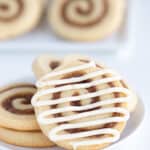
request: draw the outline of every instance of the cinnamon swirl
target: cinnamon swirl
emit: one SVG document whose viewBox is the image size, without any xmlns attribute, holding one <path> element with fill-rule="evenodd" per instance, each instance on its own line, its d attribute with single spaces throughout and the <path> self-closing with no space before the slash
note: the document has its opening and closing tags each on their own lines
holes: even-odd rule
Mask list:
<svg viewBox="0 0 150 150">
<path fill-rule="evenodd" d="M 1 32 L 0 36 L 0 40 L 8 39 L 14 37 L 15 37 L 29 31 L 35 27 L 39 21 L 41 16 L 42 12 L 43 9 L 41 0 L 0 0 L 0 32 Z"/>
<path fill-rule="evenodd" d="M 39 130 L 39 127 L 36 121 L 33 108 L 31 104 L 31 99 L 35 92 L 36 92 L 36 88 L 34 85 L 26 83 L 16 83 L 18 84 L 14 84 L 6 86 L 0 89 L 0 126 L 16 130 L 22 130 L 20 131 L 27 130 L 25 131 L 35 130 Z"/>
<path fill-rule="evenodd" d="M 35 117 L 33 108 L 31 104 L 31 99 L 35 92 L 36 92 L 36 88 L 33 84 L 29 83 L 16 83 L 18 84 L 13 84 L 0 88 L 0 140 L 1 140 L 7 143 L 16 145 L 20 146 L 33 147 L 47 147 L 55 145 L 47 139 L 42 133 L 40 130 L 39 125 L 38 125 Z"/>
<path fill-rule="evenodd" d="M 50 6 L 48 14 L 48 19 L 50 23 L 53 30 L 59 35 L 67 39 L 75 40 L 80 41 L 90 41 L 95 40 L 102 39 L 108 36 L 115 31 L 120 27 L 124 17 L 125 9 L 125 0 L 73 0 L 55 0 L 57 1 L 52 1 L 52 3 Z"/>
</svg>

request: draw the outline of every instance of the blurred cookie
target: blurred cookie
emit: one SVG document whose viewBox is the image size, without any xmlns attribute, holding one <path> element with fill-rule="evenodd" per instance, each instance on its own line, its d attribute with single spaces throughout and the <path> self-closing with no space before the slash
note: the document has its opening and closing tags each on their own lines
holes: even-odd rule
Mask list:
<svg viewBox="0 0 150 150">
<path fill-rule="evenodd" d="M 55 144 L 51 143 L 47 137 L 43 135 L 44 134 L 40 131 L 28 132 L 30 131 L 21 131 L 13 130 L 1 127 L 0 128 L 0 140 L 1 140 L 7 143 L 19 146 L 32 147 L 49 147 L 54 145 Z"/>
<path fill-rule="evenodd" d="M 48 20 L 53 30 L 60 36 L 66 39 L 74 40 L 79 41 L 91 41 L 95 40 L 102 39 L 109 36 L 111 34 L 119 29 L 123 21 L 125 12 L 125 0 L 75 0 L 53 0 L 51 3 L 48 13 Z"/>
<path fill-rule="evenodd" d="M 37 119 L 44 134 L 49 137 L 49 139 L 61 147 L 70 150 L 70 149 L 87 150 L 93 150 L 102 149 L 119 140 L 120 136 L 122 132 L 125 127 L 130 115 L 128 108 L 128 103 L 131 102 L 134 97 L 134 93 L 126 86 L 122 82 L 122 78 L 119 74 L 105 66 L 92 60 L 82 59 L 74 59 L 67 61 L 65 58 L 65 63 L 55 70 L 47 74 L 40 79 L 37 83 L 38 90 L 32 99 L 32 104 L 35 109 Z"/>
<path fill-rule="evenodd" d="M 42 0 L 0 0 L 0 36 L 0 40 L 8 39 L 14 37 L 15 37 L 29 31 L 35 27 L 38 23 L 41 17 L 43 9 L 43 4 Z"/>
</svg>

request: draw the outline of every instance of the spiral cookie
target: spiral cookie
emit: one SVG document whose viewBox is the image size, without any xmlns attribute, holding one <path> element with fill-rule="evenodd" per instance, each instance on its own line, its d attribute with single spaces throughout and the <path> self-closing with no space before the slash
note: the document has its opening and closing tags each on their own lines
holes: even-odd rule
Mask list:
<svg viewBox="0 0 150 150">
<path fill-rule="evenodd" d="M 34 73 L 37 79 L 38 78 L 39 78 L 48 73 L 54 70 L 61 65 L 62 61 L 61 59 L 55 56 L 47 55 L 42 55 L 38 57 L 34 60 L 32 67 Z"/>
<path fill-rule="evenodd" d="M 31 104 L 31 99 L 34 94 L 36 91 L 36 89 L 34 85 L 26 83 L 20 83 L 16 84 L 13 84 L 0 89 L 0 126 L 12 129 L 24 131 L 22 130 L 28 130 L 26 131 L 33 130 L 39 130 L 39 127 L 36 121 L 35 114 L 34 116 L 34 111 Z"/>
<path fill-rule="evenodd" d="M 121 76 L 112 70 L 105 67 L 92 61 L 81 59 L 77 59 L 60 66 L 57 70 L 50 73 L 41 78 L 37 83 L 39 89 L 32 99 L 32 104 L 35 108 L 37 119 L 45 135 L 47 135 L 51 141 L 64 148 L 70 150 L 72 149 L 77 150 L 96 150 L 101 149 L 118 140 L 128 120 L 130 115 L 127 106 L 129 101 L 131 101 L 133 97 L 133 93 L 123 84 Z"/>
<path fill-rule="evenodd" d="M 44 147 L 53 146 L 54 144 L 47 139 L 42 133 L 40 130 L 39 126 L 36 121 L 33 108 L 31 104 L 31 99 L 34 94 L 36 91 L 36 89 L 34 85 L 29 83 L 16 83 L 18 84 L 13 84 L 0 88 L 0 140 L 1 140 L 10 144 L 18 145 L 18 146 L 39 147 Z"/>
<path fill-rule="evenodd" d="M 32 147 L 46 147 L 53 146 L 53 144 L 49 141 L 47 137 L 43 135 L 41 131 L 27 132 L 28 131 L 23 132 L 25 131 L 20 131 L 12 130 L 0 127 L 0 140 L 1 140 L 7 143 L 19 146 Z"/>
<path fill-rule="evenodd" d="M 1 31 L 0 38 L 1 40 L 6 39 L 20 35 L 31 30 L 38 23 L 42 13 L 42 1 L 40 0 L 0 0 L 0 33 Z"/>
<path fill-rule="evenodd" d="M 46 54 L 48 55 L 42 55 L 36 58 L 33 63 L 32 68 L 34 73 L 37 78 L 38 79 L 42 77 L 44 75 L 54 70 L 60 69 L 59 68 L 60 66 L 66 64 L 68 64 L 73 61 L 79 59 L 89 60 L 91 59 L 87 56 L 77 54 L 73 54 L 65 56 L 63 59 L 56 57 L 58 56 L 53 56 Z M 134 94 L 135 95 L 133 99 L 128 104 L 128 109 L 131 113 L 132 112 L 135 110 L 137 102 L 137 96 L 138 95 Z M 122 84 L 127 88 L 133 91 L 125 81 L 122 81 Z M 101 66 L 105 66 L 103 65 L 101 64 Z"/>
<path fill-rule="evenodd" d="M 120 27 L 124 17 L 125 7 L 125 1 L 123 0 L 70 0 L 54 0 L 51 5 L 49 9 L 48 15 L 48 19 L 54 31 L 59 35 L 67 39 L 75 40 L 80 41 L 89 41 L 93 40 L 102 39 L 108 36 L 113 32 L 117 30 Z"/>
</svg>

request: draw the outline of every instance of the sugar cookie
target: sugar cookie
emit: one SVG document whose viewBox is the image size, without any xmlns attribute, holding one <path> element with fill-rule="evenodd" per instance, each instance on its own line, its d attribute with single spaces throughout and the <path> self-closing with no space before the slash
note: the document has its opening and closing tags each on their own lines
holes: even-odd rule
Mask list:
<svg viewBox="0 0 150 150">
<path fill-rule="evenodd" d="M 118 30 L 121 25 L 122 24 L 125 12 L 125 0 L 73 0 L 53 0 L 50 6 L 48 14 L 48 20 L 53 30 L 60 36 L 67 39 L 81 41 L 91 41 L 105 38 L 106 37 L 113 33 L 114 31 Z"/>
<path fill-rule="evenodd" d="M 18 83 L 14 84 L 11 84 L 0 88 L 0 140 L 1 140 L 7 143 L 16 145 L 20 146 L 35 147 L 46 147 L 53 146 L 54 144 L 44 136 L 39 127 L 36 120 L 33 108 L 31 104 L 31 99 L 37 89 L 36 88 L 33 84 L 29 83 Z"/>
<path fill-rule="evenodd" d="M 48 55 L 42 55 L 36 58 L 34 62 L 33 63 L 33 71 L 35 75 L 38 79 L 42 77 L 44 75 L 55 69 L 57 70 L 58 68 L 59 67 L 64 64 L 68 63 L 69 64 L 70 62 L 78 59 L 83 60 L 89 60 L 91 59 L 87 56 L 77 54 L 73 54 L 65 56 L 64 59 L 58 58 L 57 56 L 53 56 L 46 54 Z M 133 99 L 128 104 L 128 108 L 130 112 L 133 112 L 135 110 L 137 102 L 137 96 L 138 95 L 134 94 L 135 95 Z M 122 85 L 131 90 L 132 90 L 127 83 L 126 84 L 124 80 L 122 80 L 121 83 Z M 105 67 L 105 65 L 101 63 L 100 62 L 101 66 Z"/>
<path fill-rule="evenodd" d="M 43 8 L 42 1 L 40 0 L 0 0 L 0 36 L 0 40 L 8 39 L 14 37 L 15 37 L 29 31 L 35 27 L 39 21 L 41 17 Z"/>
<path fill-rule="evenodd" d="M 32 105 L 34 106 L 38 122 L 44 134 L 48 136 L 51 141 L 64 148 L 70 150 L 72 149 L 77 150 L 96 150 L 101 149 L 106 147 L 110 144 L 119 140 L 121 134 L 130 116 L 130 113 L 128 109 L 128 104 L 134 97 L 132 91 L 125 86 L 122 82 L 122 78 L 119 74 L 112 70 L 106 67 L 91 60 L 78 59 L 74 60 L 65 63 L 55 70 L 42 77 L 37 83 L 38 90 L 32 99 Z"/>
<path fill-rule="evenodd" d="M 15 130 L 19 130 L 23 131 L 23 130 L 27 131 L 31 130 L 31 131 L 35 130 L 39 130 L 39 126 L 38 125 L 35 117 L 33 108 L 31 104 L 31 99 L 34 94 L 36 91 L 36 90 L 35 86 L 29 83 L 18 83 L 16 84 L 12 84 L 4 87 L 0 89 L 0 126 L 7 128 L 13 129 Z"/>
</svg>

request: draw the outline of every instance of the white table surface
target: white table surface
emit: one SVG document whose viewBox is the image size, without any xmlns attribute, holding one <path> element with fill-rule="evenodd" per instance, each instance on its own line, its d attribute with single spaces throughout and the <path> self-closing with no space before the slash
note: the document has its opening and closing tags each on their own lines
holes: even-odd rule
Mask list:
<svg viewBox="0 0 150 150">
<path fill-rule="evenodd" d="M 150 1 L 146 0 L 140 1 L 142 0 L 137 0 L 137 10 L 138 21 L 136 25 L 136 46 L 132 57 L 128 58 L 112 56 L 101 56 L 98 52 L 94 53 L 95 52 L 87 53 L 90 55 L 97 58 L 97 59 L 101 59 L 108 64 L 113 67 L 120 71 L 128 80 L 138 92 L 145 104 L 146 108 L 146 113 L 145 118 L 142 124 L 135 134 L 129 138 L 126 142 L 119 147 L 118 146 L 118 150 L 140 150 L 144 149 L 145 150 L 149 150 L 150 148 L 150 116 L 148 116 L 150 113 L 150 21 L 149 17 L 150 11 Z M 1 53 L 0 56 L 0 65 L 1 71 L 0 82 L 0 86 L 7 82 L 8 82 L 19 79 L 25 76 L 30 76 L 31 74 L 31 66 L 32 60 L 40 53 L 23 53 L 19 52 L 21 53 Z M 61 54 L 58 50 L 56 53 L 52 51 L 52 52 L 49 53 Z"/>
</svg>

